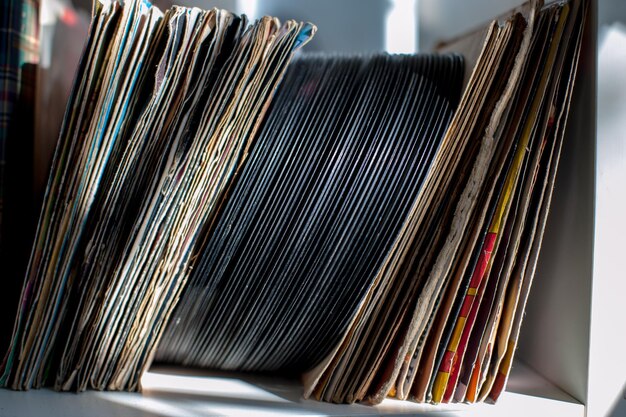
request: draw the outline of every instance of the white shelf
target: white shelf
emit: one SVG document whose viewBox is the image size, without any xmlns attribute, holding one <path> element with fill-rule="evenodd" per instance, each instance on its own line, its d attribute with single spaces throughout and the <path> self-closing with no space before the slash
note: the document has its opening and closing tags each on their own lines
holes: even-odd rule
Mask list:
<svg viewBox="0 0 626 417">
<path fill-rule="evenodd" d="M 581 416 L 626 416 L 626 395 L 623 370 L 625 365 L 614 365 L 626 346 L 626 338 L 615 334 L 615 325 L 623 315 L 623 273 L 626 257 L 620 257 L 624 204 L 615 196 L 624 190 L 624 144 L 601 130 L 605 123 L 600 116 L 596 135 L 596 70 L 597 14 L 613 19 L 626 19 L 617 12 L 624 0 L 591 0 L 591 11 L 567 135 L 562 155 L 552 209 L 522 331 L 520 345 L 507 390 L 496 404 L 430 406 L 390 400 L 376 407 L 336 405 L 303 400 L 298 381 L 236 374 L 212 373 L 184 369 L 156 368 L 144 375 L 144 394 L 88 392 L 79 395 L 55 393 L 51 390 L 16 392 L 0 389 L 0 417 L 109 416 L 113 417 L 243 415 L 261 416 L 266 415 L 430 415 L 486 417 L 493 416 Z M 448 38 L 466 30 L 461 24 L 473 26 L 523 0 L 501 0 L 497 11 L 492 0 L 476 0 L 459 15 L 457 0 L 415 0 L 423 17 L 420 29 L 437 38 Z M 284 0 L 267 0 L 259 3 L 258 13 L 267 12 L 284 5 L 290 17 L 301 13 L 316 23 L 315 11 L 325 12 L 331 3 Z M 350 24 L 363 24 L 370 36 L 380 28 L 364 17 L 364 13 L 376 14 L 373 3 L 386 3 L 373 1 Z M 332 17 L 349 15 L 355 7 L 355 1 L 332 2 Z M 230 9 L 245 2 L 218 0 L 218 4 Z M 181 0 L 174 2 L 207 6 L 199 0 Z M 334 30 L 332 23 L 320 28 L 320 33 Z M 353 33 L 364 32 L 356 27 L 350 27 Z M 363 46 L 374 38 L 363 37 Z M 337 25 L 336 30 L 344 30 L 345 26 Z M 531 369 L 541 370 L 543 376 Z"/>
<path fill-rule="evenodd" d="M 302 388 L 297 381 L 276 378 L 172 368 L 154 368 L 143 377 L 144 393 L 95 392 L 91 391 L 79 394 L 66 393 L 60 394 L 48 389 L 23 392 L 0 390 L 0 417 L 69 417 L 98 416 L 121 417 L 170 416 L 183 417 L 265 415 L 337 416 L 424 415 L 435 414 L 445 416 L 505 416 L 509 417 L 534 415 L 545 416 L 584 417 L 584 406 L 522 363 L 516 362 L 506 391 L 496 405 L 482 404 L 467 405 L 457 404 L 435 406 L 388 399 L 378 406 L 326 404 L 301 398 Z"/>
</svg>

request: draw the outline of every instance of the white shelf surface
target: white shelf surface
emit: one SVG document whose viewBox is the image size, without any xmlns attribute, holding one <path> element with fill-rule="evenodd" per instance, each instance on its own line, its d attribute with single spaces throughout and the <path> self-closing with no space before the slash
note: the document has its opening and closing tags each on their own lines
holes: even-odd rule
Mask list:
<svg viewBox="0 0 626 417">
<path fill-rule="evenodd" d="M 79 394 L 58 393 L 48 389 L 19 392 L 0 389 L 0 417 L 6 417 L 76 417 L 80 416 L 135 417 L 157 416 L 162 417 L 240 416 L 244 415 L 257 416 L 295 415 L 308 416 L 337 416 L 422 415 L 487 417 L 492 416 L 525 417 L 531 414 L 539 416 L 569 416 L 584 417 L 585 411 L 584 406 L 522 363 L 516 361 L 507 389 L 496 405 L 484 404 L 455 404 L 435 406 L 388 399 L 378 406 L 326 404 L 301 398 L 302 387 L 297 381 L 269 377 L 209 372 L 174 368 L 154 368 L 143 376 L 143 393 L 98 392 L 90 391 Z"/>
</svg>

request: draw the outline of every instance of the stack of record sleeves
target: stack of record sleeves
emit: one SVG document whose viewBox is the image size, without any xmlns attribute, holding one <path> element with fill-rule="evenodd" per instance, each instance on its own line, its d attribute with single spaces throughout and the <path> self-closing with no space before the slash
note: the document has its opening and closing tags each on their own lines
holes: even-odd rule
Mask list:
<svg viewBox="0 0 626 417">
<path fill-rule="evenodd" d="M 294 51 L 311 38 L 314 26 L 289 21 L 281 26 L 276 19 L 266 17 L 249 26 L 246 19 L 218 9 L 208 11 L 175 7 L 163 13 L 145 0 L 95 3 L 89 38 L 82 58 L 55 155 L 11 345 L 5 360 L 2 381 L 13 389 L 26 389 L 52 383 L 59 389 L 137 389 L 140 376 L 148 365 L 153 349 L 184 284 L 193 251 L 205 227 L 216 214 L 229 183 L 245 159 L 269 103 Z"/>
<path fill-rule="evenodd" d="M 384 55 L 293 54 L 315 34 L 314 25 L 266 18 L 249 25 L 246 19 L 221 10 L 206 11 L 176 7 L 164 13 L 142 1 L 97 3 L 90 33 L 61 132 L 10 348 L 3 362 L 2 383 L 16 390 L 51 385 L 60 390 L 139 390 L 141 376 L 153 361 L 214 369 L 303 375 L 305 396 L 324 401 L 377 403 L 388 397 L 433 403 L 495 401 L 505 388 L 539 254 L 553 190 L 575 78 L 587 6 L 585 1 L 531 2 L 468 35 L 440 45 L 436 54 Z"/>
</svg>

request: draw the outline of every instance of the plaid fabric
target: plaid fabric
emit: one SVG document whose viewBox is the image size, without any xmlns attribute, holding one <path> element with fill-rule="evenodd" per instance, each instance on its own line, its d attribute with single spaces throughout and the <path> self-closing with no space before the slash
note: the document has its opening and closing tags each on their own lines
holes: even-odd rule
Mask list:
<svg viewBox="0 0 626 417">
<path fill-rule="evenodd" d="M 33 130 L 33 126 L 22 126 L 16 127 L 11 125 L 17 120 L 29 119 L 29 115 L 15 114 L 19 112 L 32 112 L 34 108 L 32 89 L 33 76 L 24 76 L 24 68 L 27 64 L 37 64 L 39 60 L 39 24 L 38 20 L 39 6 L 39 0 L 2 0 L 0 19 L 0 245 L 2 240 L 4 202 L 5 194 L 5 167 L 7 159 L 7 141 L 12 140 L 20 140 L 20 129 L 28 129 Z M 26 137 L 33 138 L 30 131 Z M 15 139 L 10 139 L 8 135 L 14 135 Z M 25 90 L 29 90 L 25 95 Z"/>
</svg>

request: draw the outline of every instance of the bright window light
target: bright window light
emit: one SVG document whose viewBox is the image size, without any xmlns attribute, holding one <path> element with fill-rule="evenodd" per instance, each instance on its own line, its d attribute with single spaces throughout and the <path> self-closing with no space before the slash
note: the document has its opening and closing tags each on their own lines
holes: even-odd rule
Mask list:
<svg viewBox="0 0 626 417">
<path fill-rule="evenodd" d="M 391 7 L 387 17 L 385 31 L 385 43 L 386 51 L 390 53 L 413 53 L 417 52 L 417 21 L 416 17 L 417 9 L 417 0 L 391 0 Z"/>
</svg>

